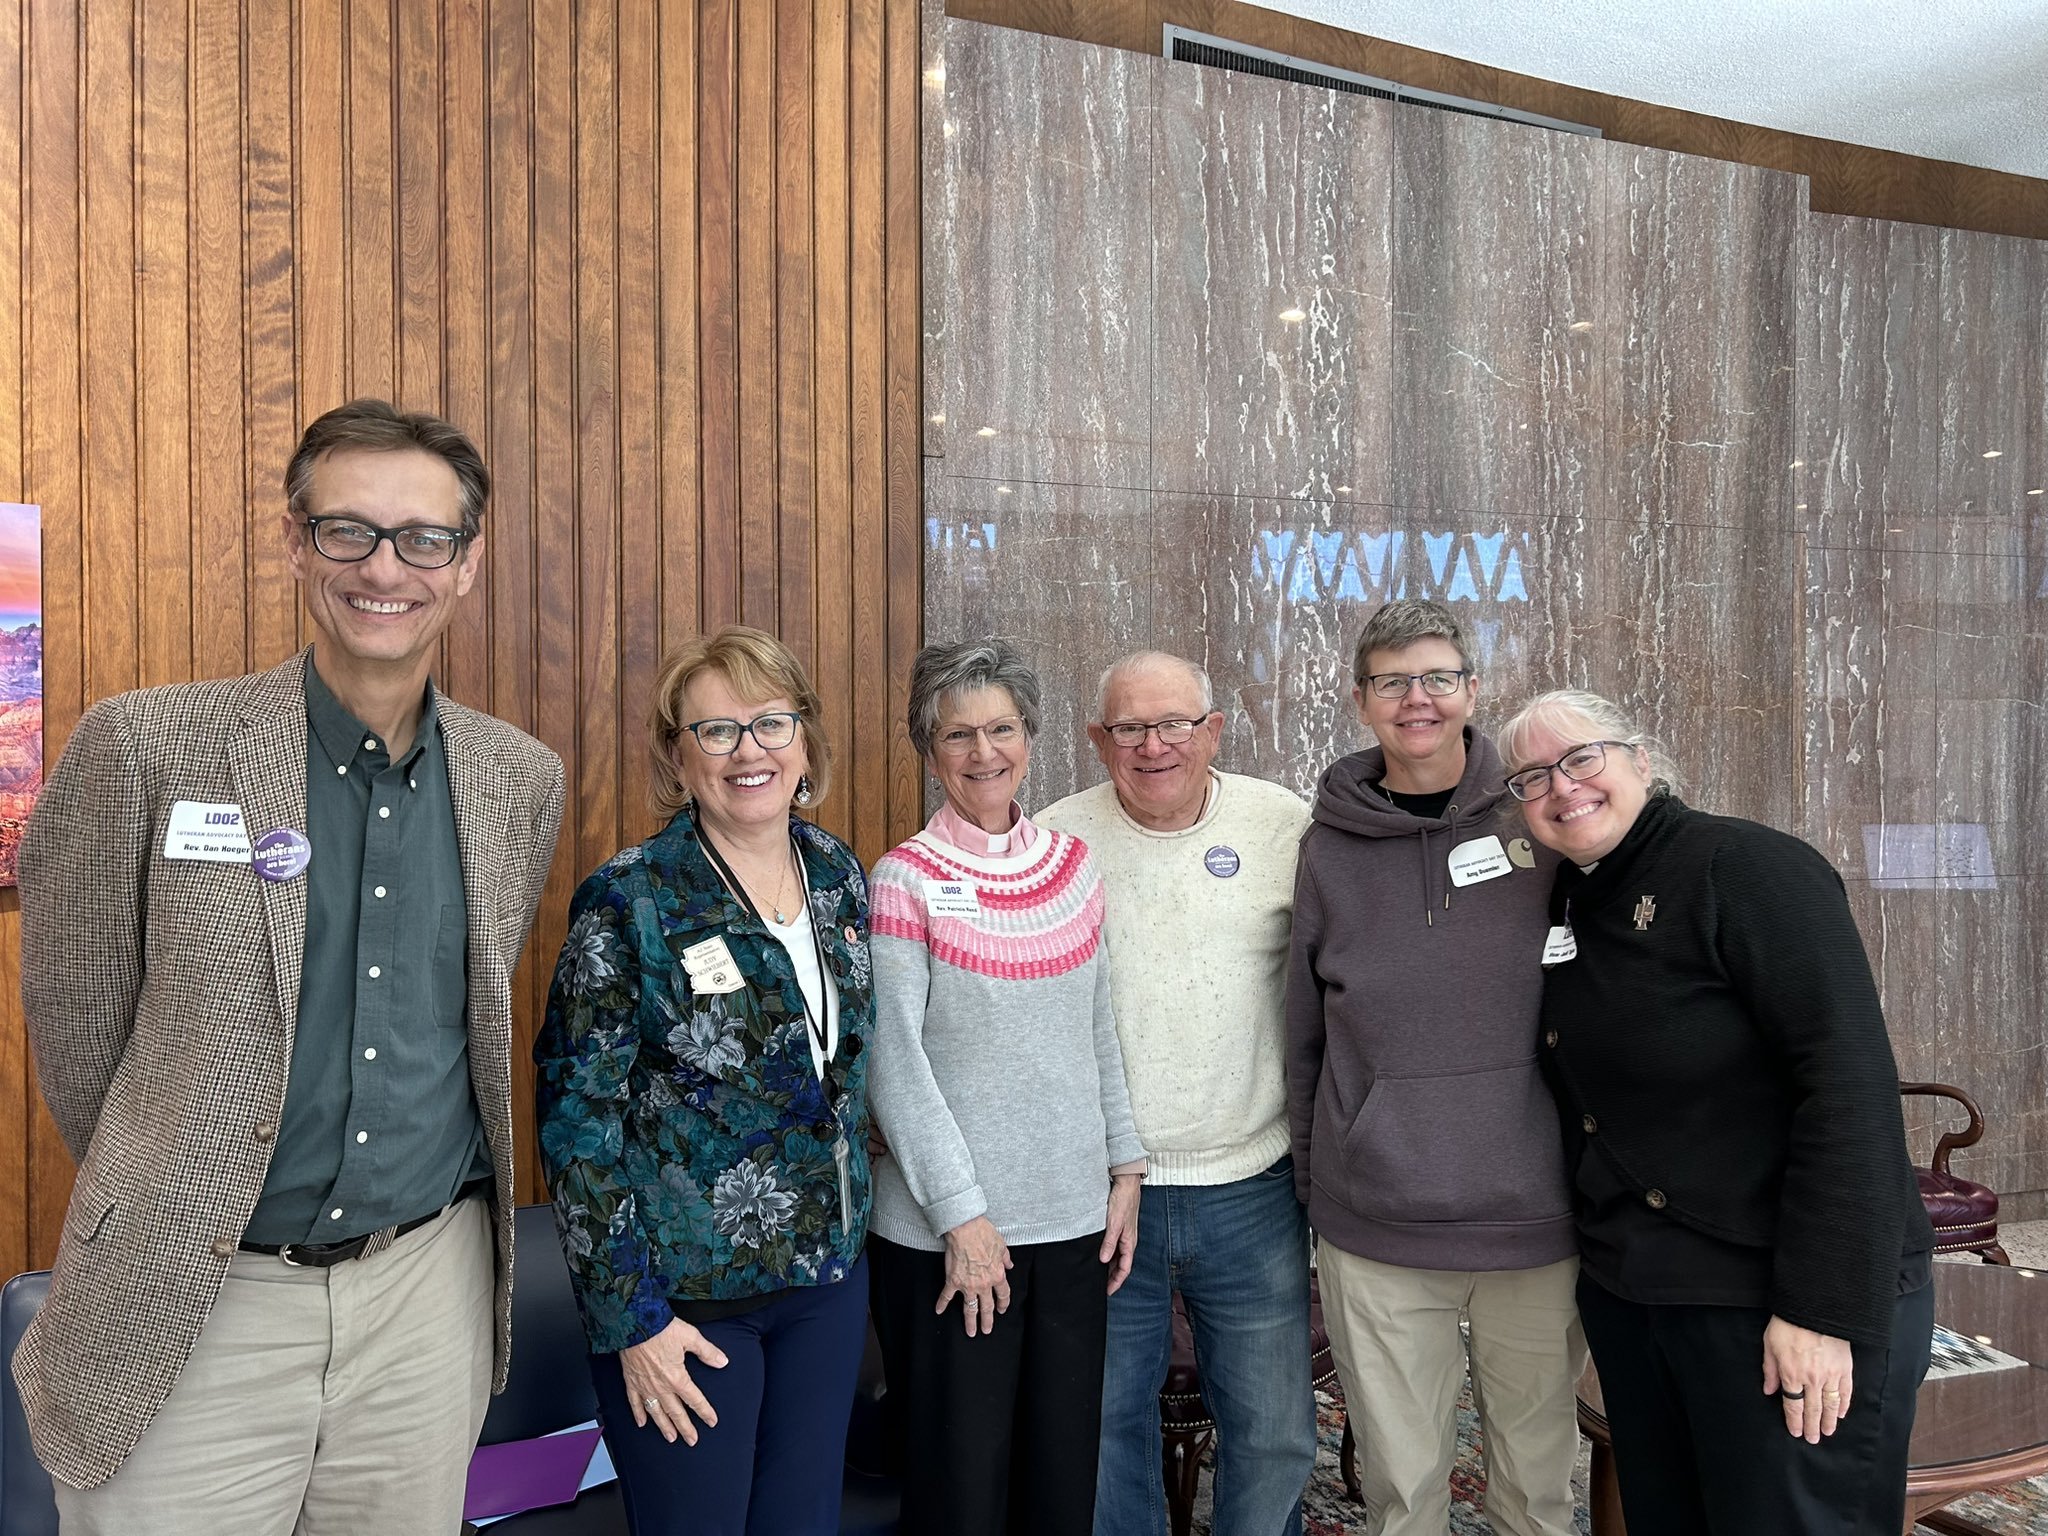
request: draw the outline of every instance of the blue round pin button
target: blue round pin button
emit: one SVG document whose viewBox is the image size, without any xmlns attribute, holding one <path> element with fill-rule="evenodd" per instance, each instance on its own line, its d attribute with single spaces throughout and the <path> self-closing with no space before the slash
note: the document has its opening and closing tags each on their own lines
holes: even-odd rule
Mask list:
<svg viewBox="0 0 2048 1536">
<path fill-rule="evenodd" d="M 1216 845 L 1208 849 L 1204 855 L 1204 865 L 1210 873 L 1219 878 L 1233 877 L 1241 867 L 1240 857 L 1234 849 L 1226 845 Z"/>
<path fill-rule="evenodd" d="M 263 879 L 274 882 L 288 881 L 303 873 L 310 865 L 312 854 L 310 840 L 296 829 L 280 828 L 267 833 L 255 843 L 252 852 L 252 864 L 257 874 Z"/>
</svg>

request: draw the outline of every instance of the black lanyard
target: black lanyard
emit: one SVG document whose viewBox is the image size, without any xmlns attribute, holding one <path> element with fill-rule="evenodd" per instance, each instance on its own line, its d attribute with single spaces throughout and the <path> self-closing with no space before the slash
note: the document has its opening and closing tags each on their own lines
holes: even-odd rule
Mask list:
<svg viewBox="0 0 2048 1536">
<path fill-rule="evenodd" d="M 804 912 L 819 970 L 821 997 L 825 988 L 834 985 L 833 972 L 822 940 L 819 921 L 811 908 L 808 875 L 793 833 L 790 848 L 799 873 Z M 831 1054 L 828 1021 L 823 1007 L 815 1014 L 800 977 L 795 980 L 808 1032 L 820 1059 L 829 1101 L 832 1090 L 830 1079 Z M 768 931 L 768 924 L 700 821 L 697 826 L 698 836 L 711 863 L 750 917 Z"/>
</svg>

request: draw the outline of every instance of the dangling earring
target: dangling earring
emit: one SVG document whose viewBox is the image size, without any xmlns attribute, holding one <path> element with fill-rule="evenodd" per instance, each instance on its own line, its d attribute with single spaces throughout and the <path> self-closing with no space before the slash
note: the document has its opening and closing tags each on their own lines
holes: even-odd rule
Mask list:
<svg viewBox="0 0 2048 1536">
<path fill-rule="evenodd" d="M 814 797 L 814 789 L 807 774 L 800 776 L 793 797 L 796 805 L 805 807 L 809 806 Z"/>
</svg>

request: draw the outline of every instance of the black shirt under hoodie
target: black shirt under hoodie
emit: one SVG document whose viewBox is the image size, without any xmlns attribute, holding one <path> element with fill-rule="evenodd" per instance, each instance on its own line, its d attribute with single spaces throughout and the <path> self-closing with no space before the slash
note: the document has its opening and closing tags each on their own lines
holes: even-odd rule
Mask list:
<svg viewBox="0 0 2048 1536">
<path fill-rule="evenodd" d="M 1404 1267 L 1465 1271 L 1532 1268 L 1570 1257 L 1576 1242 L 1554 1107 L 1540 1071 L 1536 1038 L 1543 983 L 1541 962 L 1556 855 L 1530 844 L 1521 825 L 1507 817 L 1503 767 L 1490 739 L 1467 730 L 1465 771 L 1438 817 L 1399 809 L 1380 785 L 1386 766 L 1380 748 L 1345 756 L 1326 772 L 1300 849 L 1286 1002 L 1289 1113 L 1297 1188 L 1320 1235 L 1348 1253 Z M 1448 869 L 1454 848 L 1495 837 L 1509 862 L 1503 874 L 1458 888 Z"/>
<path fill-rule="evenodd" d="M 1551 916 L 1573 929 L 1577 957 L 1550 968 L 1543 1007 L 1545 1065 L 1555 1088 L 1577 1194 L 1585 1274 L 1620 1295 L 1648 1304 L 1700 1303 L 1757 1306 L 1804 1328 L 1881 1347 L 1889 1343 L 1896 1296 L 1925 1282 L 1933 1238 L 1906 1152 L 1895 1065 L 1867 958 L 1836 870 L 1808 844 L 1750 821 L 1698 813 L 1671 796 L 1652 797 L 1620 844 L 1590 871 L 1561 867 Z"/>
</svg>

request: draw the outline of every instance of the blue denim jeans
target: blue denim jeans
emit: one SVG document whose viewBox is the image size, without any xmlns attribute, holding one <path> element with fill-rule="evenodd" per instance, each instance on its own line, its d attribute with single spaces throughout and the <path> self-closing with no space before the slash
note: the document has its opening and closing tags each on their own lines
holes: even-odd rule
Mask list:
<svg viewBox="0 0 2048 1536">
<path fill-rule="evenodd" d="M 1206 1403 L 1217 1424 L 1214 1536 L 1299 1536 L 1300 1502 L 1316 1453 L 1316 1416 L 1309 1368 L 1308 1243 L 1305 1216 L 1296 1196 L 1290 1157 L 1250 1178 L 1217 1186 L 1148 1186 L 1143 1190 L 1135 1261 L 1129 1278 L 1110 1300 L 1094 1536 L 1166 1536 L 1167 1522 L 1161 1464 L 1159 1393 L 1170 1362 L 1172 1293 L 1180 1291 L 1190 1319 Z"/>
</svg>

